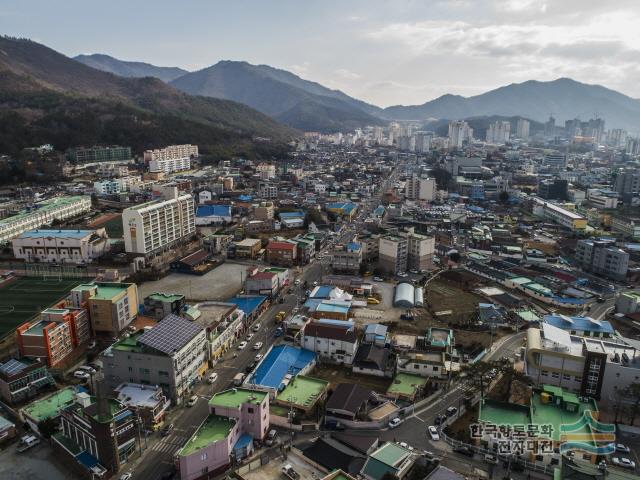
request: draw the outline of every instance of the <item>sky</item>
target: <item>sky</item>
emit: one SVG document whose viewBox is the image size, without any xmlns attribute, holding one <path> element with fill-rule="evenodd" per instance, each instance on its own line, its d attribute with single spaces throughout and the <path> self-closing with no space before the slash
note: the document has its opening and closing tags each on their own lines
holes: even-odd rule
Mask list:
<svg viewBox="0 0 640 480">
<path fill-rule="evenodd" d="M 640 0 L 593 1 L 589 0 L 272 0 L 152 0 L 3 0 L 0 4 L 0 32 L 11 36 L 28 37 L 70 56 L 85 53 L 105 53 L 121 59 L 199 70 L 222 60 L 241 60 L 281 68 L 379 106 L 420 104 L 444 94 L 474 95 L 511 83 L 569 77 L 582 82 L 601 84 L 636 98 L 640 96 Z"/>
</svg>

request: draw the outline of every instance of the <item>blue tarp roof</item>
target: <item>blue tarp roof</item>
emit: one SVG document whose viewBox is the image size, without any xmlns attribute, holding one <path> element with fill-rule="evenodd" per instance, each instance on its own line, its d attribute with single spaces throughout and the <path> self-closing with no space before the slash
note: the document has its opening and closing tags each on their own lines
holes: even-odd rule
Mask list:
<svg viewBox="0 0 640 480">
<path fill-rule="evenodd" d="M 249 315 L 255 311 L 266 299 L 266 296 L 243 296 L 241 297 L 234 297 L 228 300 L 227 303 L 231 303 L 237 305 L 239 309 L 243 311 L 245 315 Z"/>
<path fill-rule="evenodd" d="M 324 286 L 320 286 L 311 293 L 313 294 L 309 297 L 315 299 L 320 299 L 329 298 L 329 296 L 333 288 L 334 287 L 328 286 L 326 286 L 322 285 Z"/>
<path fill-rule="evenodd" d="M 281 219 L 289 218 L 287 219 L 302 218 L 305 216 L 305 213 L 301 211 L 297 211 L 293 212 L 281 212 L 278 214 Z"/>
<path fill-rule="evenodd" d="M 197 217 L 222 216 L 231 216 L 231 206 L 227 205 L 201 205 L 197 207 L 196 214 Z"/>
<path fill-rule="evenodd" d="M 277 389 L 279 388 L 286 374 L 290 374 L 295 375 L 315 359 L 316 354 L 309 350 L 293 347 L 286 345 L 280 345 L 273 348 L 262 361 L 251 378 L 251 383 Z"/>
<path fill-rule="evenodd" d="M 611 323 L 605 320 L 598 320 L 594 321 L 588 317 L 583 317 L 577 316 L 564 318 L 558 315 L 544 315 L 544 322 L 564 330 L 586 331 L 593 332 L 599 332 L 613 334 L 615 331 Z"/>
<path fill-rule="evenodd" d="M 253 197 L 251 196 L 253 195 L 243 195 L 245 194 L 237 196 L 239 197 L 237 198 L 242 201 L 251 201 Z"/>
<path fill-rule="evenodd" d="M 245 433 L 239 437 L 233 448 L 235 450 L 239 450 L 244 448 L 251 444 L 253 440 L 253 438 L 250 434 L 246 433 Z"/>
</svg>

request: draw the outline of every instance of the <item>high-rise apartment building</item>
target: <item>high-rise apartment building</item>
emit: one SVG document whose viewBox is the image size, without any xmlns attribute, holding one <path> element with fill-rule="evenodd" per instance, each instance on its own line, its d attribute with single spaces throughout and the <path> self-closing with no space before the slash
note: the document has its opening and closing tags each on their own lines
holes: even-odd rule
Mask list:
<svg viewBox="0 0 640 480">
<path fill-rule="evenodd" d="M 413 200 L 434 201 L 436 190 L 436 186 L 435 179 L 431 178 L 422 178 L 416 175 L 414 175 L 406 181 L 405 188 L 405 194 L 408 199 Z"/>
<path fill-rule="evenodd" d="M 516 136 L 521 139 L 528 139 L 530 134 L 530 123 L 527 119 L 518 118 L 516 126 Z"/>
<path fill-rule="evenodd" d="M 471 142 L 473 139 L 473 130 L 466 121 L 453 121 L 449 123 L 448 137 L 449 139 L 449 149 L 453 150 L 462 148 L 463 144 L 466 142 Z"/>
<path fill-rule="evenodd" d="M 433 263 L 433 257 L 435 249 L 435 241 L 434 237 L 418 234 L 417 235 L 412 228 L 404 232 L 400 232 L 395 235 L 387 235 L 380 237 L 379 244 L 379 267 L 384 271 L 392 274 L 396 274 L 410 270 L 416 270 L 420 271 L 432 269 Z"/>
<path fill-rule="evenodd" d="M 126 252 L 148 255 L 166 250 L 195 232 L 195 221 L 194 202 L 191 194 L 180 194 L 176 186 L 168 186 L 161 189 L 161 199 L 128 208 L 123 211 L 122 217 Z"/>
<path fill-rule="evenodd" d="M 511 127 L 509 121 L 497 121 L 492 123 L 487 130 L 486 137 L 487 143 L 498 144 L 504 144 L 508 142 L 510 138 L 510 131 Z"/>
</svg>

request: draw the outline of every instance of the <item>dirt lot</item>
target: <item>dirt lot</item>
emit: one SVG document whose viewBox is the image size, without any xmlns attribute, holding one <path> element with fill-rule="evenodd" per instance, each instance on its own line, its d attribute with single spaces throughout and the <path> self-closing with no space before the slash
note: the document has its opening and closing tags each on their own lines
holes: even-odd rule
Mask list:
<svg viewBox="0 0 640 480">
<path fill-rule="evenodd" d="M 245 480 L 278 480 L 283 477 L 281 469 L 285 464 L 290 464 L 299 475 L 301 480 L 315 480 L 324 477 L 325 473 L 321 472 L 312 466 L 299 456 L 297 454 L 289 453 L 284 461 L 280 457 L 272 460 L 269 463 L 242 475 Z"/>
<path fill-rule="evenodd" d="M 250 267 L 246 265 L 226 262 L 203 276 L 173 273 L 157 281 L 146 282 L 138 286 L 139 294 L 141 299 L 155 292 L 184 294 L 189 301 L 200 301 L 211 300 L 220 301 L 228 299 L 241 291 L 242 279 L 246 279 L 246 270 Z"/>
<path fill-rule="evenodd" d="M 470 317 L 475 317 L 477 310 L 478 303 L 483 302 L 483 298 L 460 287 L 458 283 L 439 278 L 431 282 L 427 287 L 425 308 L 430 311 L 433 316 L 449 323 L 466 323 Z M 447 315 L 437 315 L 448 311 L 452 312 Z"/>
<path fill-rule="evenodd" d="M 365 375 L 354 374 L 351 370 L 341 366 L 324 364 L 316 367 L 309 375 L 309 376 L 330 382 L 329 388 L 332 389 L 339 383 L 353 383 L 358 384 L 380 393 L 386 392 L 391 383 L 392 379 L 376 377 Z"/>
</svg>

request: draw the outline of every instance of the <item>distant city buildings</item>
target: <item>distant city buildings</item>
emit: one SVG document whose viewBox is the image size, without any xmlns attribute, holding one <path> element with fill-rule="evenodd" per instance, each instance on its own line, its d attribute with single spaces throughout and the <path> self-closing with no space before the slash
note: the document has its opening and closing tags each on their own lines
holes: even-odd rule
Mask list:
<svg viewBox="0 0 640 480">
<path fill-rule="evenodd" d="M 449 123 L 448 131 L 449 149 L 454 150 L 462 148 L 464 144 L 471 143 L 473 140 L 473 129 L 464 121 L 453 121 Z"/>
</svg>

